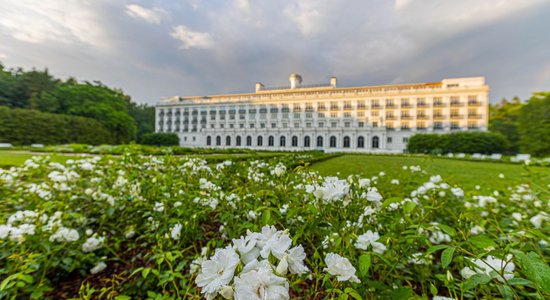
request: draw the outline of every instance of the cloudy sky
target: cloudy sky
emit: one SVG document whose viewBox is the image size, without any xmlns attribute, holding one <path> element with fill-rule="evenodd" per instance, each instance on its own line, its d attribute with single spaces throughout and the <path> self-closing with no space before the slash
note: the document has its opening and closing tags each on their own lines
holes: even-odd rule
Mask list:
<svg viewBox="0 0 550 300">
<path fill-rule="evenodd" d="M 253 91 L 255 82 L 260 81 L 267 86 L 287 85 L 289 73 L 301 73 L 305 84 L 326 83 L 330 76 L 338 76 L 339 86 L 370 85 L 435 81 L 450 77 L 485 76 L 491 88 L 492 102 L 517 95 L 524 99 L 535 91 L 550 89 L 550 0 L 373 0 L 184 0 L 120 1 L 104 0 L 0 0 L 0 60 L 5 67 L 47 68 L 56 76 L 63 78 L 74 76 L 81 80 L 98 80 L 110 86 L 121 88 L 139 102 L 155 103 L 160 97 L 178 95 L 186 96 Z"/>
</svg>

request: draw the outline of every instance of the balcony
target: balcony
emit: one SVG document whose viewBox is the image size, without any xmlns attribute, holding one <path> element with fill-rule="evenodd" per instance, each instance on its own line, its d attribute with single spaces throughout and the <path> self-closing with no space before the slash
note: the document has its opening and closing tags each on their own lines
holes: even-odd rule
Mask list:
<svg viewBox="0 0 550 300">
<path fill-rule="evenodd" d="M 409 103 L 402 103 L 401 106 L 401 108 L 410 108 L 413 106 Z"/>
<path fill-rule="evenodd" d="M 468 114 L 468 118 L 471 119 L 482 119 L 482 115 L 480 114 Z"/>
<path fill-rule="evenodd" d="M 327 108 L 323 106 L 319 106 L 317 110 L 320 112 L 324 112 L 327 111 Z"/>
<path fill-rule="evenodd" d="M 350 105 L 345 105 L 344 108 L 344 110 L 352 110 L 352 106 Z"/>
<path fill-rule="evenodd" d="M 417 119 L 422 120 L 426 120 L 430 118 L 426 115 L 417 115 Z"/>
<path fill-rule="evenodd" d="M 433 118 L 436 119 L 444 119 L 447 117 L 444 115 L 434 115 Z"/>
<path fill-rule="evenodd" d="M 395 120 L 398 118 L 394 115 L 386 115 L 386 119 L 389 120 Z"/>
<path fill-rule="evenodd" d="M 372 104 L 371 107 L 373 109 L 379 109 L 382 107 L 378 104 Z"/>
<path fill-rule="evenodd" d="M 468 101 L 468 106 L 480 106 L 483 104 L 479 101 Z"/>
<path fill-rule="evenodd" d="M 426 108 L 430 107 L 430 105 L 426 103 L 418 103 L 417 106 L 417 108 Z"/>
<path fill-rule="evenodd" d="M 454 101 L 452 102 L 451 103 L 451 107 L 461 107 L 465 104 L 462 102 L 458 101 Z"/>
<path fill-rule="evenodd" d="M 463 115 L 461 114 L 452 114 L 449 116 L 453 119 L 459 119 L 463 118 Z"/>
<path fill-rule="evenodd" d="M 397 105 L 389 103 L 384 107 L 391 109 L 399 108 L 397 106 Z"/>
<path fill-rule="evenodd" d="M 412 116 L 408 115 L 402 115 L 401 118 L 403 120 L 412 120 L 413 118 Z"/>
<path fill-rule="evenodd" d="M 446 103 L 440 102 L 435 102 L 434 105 L 434 107 L 445 107 L 446 105 Z"/>
</svg>

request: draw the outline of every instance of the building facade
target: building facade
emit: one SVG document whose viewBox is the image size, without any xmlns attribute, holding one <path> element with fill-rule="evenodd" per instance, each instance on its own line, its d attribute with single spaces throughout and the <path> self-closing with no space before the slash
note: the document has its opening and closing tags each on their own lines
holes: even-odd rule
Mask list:
<svg viewBox="0 0 550 300">
<path fill-rule="evenodd" d="M 155 132 L 177 132 L 181 146 L 223 148 L 246 148 L 270 150 L 301 150 L 322 149 L 326 151 L 371 152 L 401 152 L 405 150 L 409 138 L 416 133 L 444 133 L 475 130 L 487 131 L 488 119 L 488 88 L 483 77 L 444 79 L 439 82 L 338 88 L 336 77 L 331 77 L 329 84 L 308 86 L 301 84 L 302 77 L 293 73 L 289 78 L 291 86 L 279 88 L 265 88 L 262 83 L 256 83 L 255 93 L 163 98 L 156 106 Z"/>
</svg>

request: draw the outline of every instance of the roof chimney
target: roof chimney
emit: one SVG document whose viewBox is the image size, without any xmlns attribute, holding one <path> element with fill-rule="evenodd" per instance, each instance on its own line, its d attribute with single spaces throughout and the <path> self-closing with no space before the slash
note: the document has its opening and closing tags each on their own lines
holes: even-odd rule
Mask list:
<svg viewBox="0 0 550 300">
<path fill-rule="evenodd" d="M 302 82 L 302 77 L 298 74 L 292 73 L 289 78 L 290 84 L 290 88 L 292 89 L 296 89 L 294 88 L 300 87 L 300 86 Z"/>
<path fill-rule="evenodd" d="M 337 78 L 334 76 L 330 78 L 330 86 L 334 88 L 336 88 L 337 84 Z"/>
<path fill-rule="evenodd" d="M 264 86 L 261 82 L 256 82 L 255 87 L 255 91 L 257 92 L 263 90 Z"/>
</svg>

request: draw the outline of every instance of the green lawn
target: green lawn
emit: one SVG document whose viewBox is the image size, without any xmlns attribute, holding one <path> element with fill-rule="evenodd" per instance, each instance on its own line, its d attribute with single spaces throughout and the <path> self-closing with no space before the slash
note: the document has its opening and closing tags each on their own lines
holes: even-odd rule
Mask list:
<svg viewBox="0 0 550 300">
<path fill-rule="evenodd" d="M 430 175 L 440 174 L 447 183 L 459 185 L 468 188 L 472 188 L 478 185 L 492 189 L 505 189 L 510 186 L 524 182 L 534 186 L 544 187 L 547 191 L 550 183 L 550 167 L 526 167 L 522 165 L 488 162 L 479 162 L 455 160 L 443 158 L 370 155 L 344 155 L 313 164 L 311 168 L 320 172 L 321 175 L 337 175 L 342 178 L 352 174 L 356 174 L 368 177 L 376 175 L 383 171 L 389 176 L 393 176 L 398 172 L 402 172 L 402 166 L 418 165 Z M 504 174 L 504 179 L 499 178 L 499 174 Z"/>
<path fill-rule="evenodd" d="M 70 159 L 78 159 L 82 156 L 69 155 L 50 153 L 34 153 L 22 151 L 0 151 L 0 167 L 21 166 L 27 160 L 34 156 L 50 155 L 51 161 L 63 163 Z"/>
</svg>

